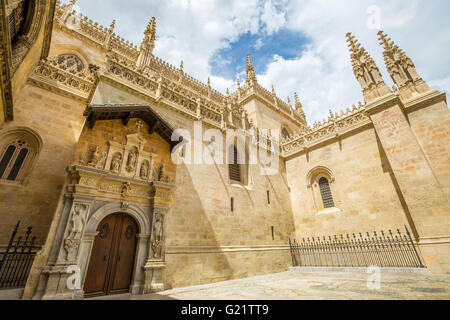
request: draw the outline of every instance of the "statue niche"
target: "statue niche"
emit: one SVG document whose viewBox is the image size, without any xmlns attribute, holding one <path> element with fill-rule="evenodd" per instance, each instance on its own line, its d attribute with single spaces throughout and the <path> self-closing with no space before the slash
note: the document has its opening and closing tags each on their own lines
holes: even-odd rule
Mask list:
<svg viewBox="0 0 450 320">
<path fill-rule="evenodd" d="M 113 173 L 119 173 L 122 161 L 122 154 L 120 153 L 115 153 L 113 157 L 111 162 L 111 166 L 110 171 Z"/>
<path fill-rule="evenodd" d="M 156 216 L 153 228 L 153 240 L 151 243 L 152 248 L 153 252 L 153 258 L 157 259 L 162 257 L 162 246 L 164 231 L 164 215 L 160 213 Z"/>
<path fill-rule="evenodd" d="M 134 147 L 130 152 L 128 156 L 127 165 L 127 169 L 126 167 L 127 172 L 131 173 L 135 171 L 136 169 L 137 160 L 138 156 L 138 151 L 136 147 Z"/>
<path fill-rule="evenodd" d="M 142 164 L 140 170 L 140 178 L 145 180 L 149 178 L 149 174 L 150 166 L 148 161 L 146 159 Z"/>
</svg>

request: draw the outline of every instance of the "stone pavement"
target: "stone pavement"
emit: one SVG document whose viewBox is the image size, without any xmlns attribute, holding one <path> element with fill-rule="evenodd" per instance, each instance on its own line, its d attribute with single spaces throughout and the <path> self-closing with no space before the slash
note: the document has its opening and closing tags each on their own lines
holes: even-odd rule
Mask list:
<svg viewBox="0 0 450 320">
<path fill-rule="evenodd" d="M 426 271 L 418 272 L 381 272 L 381 278 L 380 289 L 370 290 L 367 285 L 367 281 L 370 275 L 361 270 L 350 272 L 326 271 L 314 271 L 302 270 L 229 281 L 206 285 L 170 290 L 161 293 L 141 296 L 131 296 L 127 295 L 107 297 L 101 299 L 159 300 L 173 299 L 188 300 L 323 300 L 377 300 L 381 299 L 420 300 L 436 299 L 443 300 L 450 300 L 450 275 L 434 275 Z"/>
</svg>

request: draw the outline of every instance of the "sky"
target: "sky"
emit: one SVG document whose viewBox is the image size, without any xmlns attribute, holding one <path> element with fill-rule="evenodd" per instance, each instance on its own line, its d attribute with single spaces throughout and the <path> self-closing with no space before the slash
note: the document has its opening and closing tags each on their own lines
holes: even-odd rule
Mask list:
<svg viewBox="0 0 450 320">
<path fill-rule="evenodd" d="M 205 83 L 210 76 L 213 88 L 225 93 L 227 88 L 235 90 L 237 78 L 245 82 L 246 54 L 251 55 L 259 83 L 270 91 L 272 83 L 278 96 L 286 102 L 288 95 L 293 102 L 294 92 L 298 92 L 309 123 L 322 120 L 328 116 L 330 110 L 339 112 L 363 100 L 361 89 L 353 74 L 345 35 L 351 31 L 375 60 L 389 88 L 393 85 L 385 66 L 377 35 L 379 29 L 384 30 L 413 61 L 420 76 L 434 89 L 450 92 L 450 20 L 448 16 L 450 1 L 446 0 L 289 0 L 126 0 L 78 0 L 77 9 L 90 18 L 107 27 L 116 18 L 116 33 L 139 46 L 149 20 L 154 16 L 157 21 L 157 35 L 155 55 L 177 67 L 183 59 L 185 72 Z"/>
</svg>

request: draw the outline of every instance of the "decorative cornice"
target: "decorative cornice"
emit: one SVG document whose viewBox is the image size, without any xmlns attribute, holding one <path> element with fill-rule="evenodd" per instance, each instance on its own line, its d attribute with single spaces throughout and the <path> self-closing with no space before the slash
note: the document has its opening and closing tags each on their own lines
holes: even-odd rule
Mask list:
<svg viewBox="0 0 450 320">
<path fill-rule="evenodd" d="M 397 95 L 390 93 L 374 100 L 367 104 L 366 103 L 365 110 L 369 116 L 380 112 L 396 104 L 400 106 L 402 106 L 403 105 L 398 95 Z"/>
<path fill-rule="evenodd" d="M 57 57 L 50 59 L 44 59 L 40 61 L 27 82 L 33 85 L 70 98 L 83 102 L 88 102 L 88 101 L 96 87 L 97 82 L 94 74 L 85 69 L 79 72 L 75 70 L 69 70 L 59 61 Z"/>
<path fill-rule="evenodd" d="M 405 109 L 407 113 L 415 111 L 429 106 L 432 104 L 437 103 L 443 101 L 446 103 L 446 93 L 444 92 L 440 92 L 436 90 L 432 90 L 432 91 L 427 92 L 424 94 L 417 96 L 405 101 L 402 100 L 405 107 Z"/>
<path fill-rule="evenodd" d="M 340 115 L 332 115 L 324 123 L 316 125 L 314 128 L 308 131 L 295 134 L 293 137 L 285 139 L 281 145 L 283 157 L 289 157 L 299 153 L 308 151 L 310 149 L 315 147 L 320 144 L 327 142 L 332 141 L 341 136 L 362 128 L 372 123 L 363 106 L 362 105 L 358 107 L 354 106 L 353 110 L 347 109 L 347 112 Z"/>
</svg>

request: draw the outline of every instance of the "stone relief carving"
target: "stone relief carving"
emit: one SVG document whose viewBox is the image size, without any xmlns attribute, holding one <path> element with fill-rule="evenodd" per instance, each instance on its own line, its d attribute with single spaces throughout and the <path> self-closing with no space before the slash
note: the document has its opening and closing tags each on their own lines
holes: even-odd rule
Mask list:
<svg viewBox="0 0 450 320">
<path fill-rule="evenodd" d="M 164 231 L 164 214 L 160 213 L 157 213 L 153 227 L 153 233 L 151 245 L 153 252 L 153 258 L 161 258 L 162 256 L 162 246 Z"/>
<path fill-rule="evenodd" d="M 133 148 L 132 152 L 131 150 L 128 156 L 127 166 L 127 170 L 130 174 L 131 173 L 135 171 L 138 154 L 138 152 L 136 148 Z"/>
<path fill-rule="evenodd" d="M 111 166 L 110 171 L 113 173 L 119 173 L 122 161 L 122 154 L 118 153 L 116 153 L 113 157 L 111 162 Z"/>
<path fill-rule="evenodd" d="M 107 153 L 105 152 L 100 152 L 98 147 L 97 145 L 93 151 L 92 151 L 89 162 L 88 161 L 88 166 L 94 167 L 99 169 L 103 169 L 106 161 Z"/>
<path fill-rule="evenodd" d="M 149 162 L 147 160 L 143 161 L 143 162 L 141 166 L 140 173 L 140 178 L 145 180 L 148 179 L 149 175 L 149 168 L 150 170 Z"/>
<path fill-rule="evenodd" d="M 75 260 L 77 255 L 82 235 L 86 221 L 86 214 L 88 210 L 88 206 L 84 204 L 75 204 L 71 213 L 70 223 L 69 225 L 68 234 L 64 242 L 64 248 L 67 254 L 66 260 L 70 261 Z"/>
<path fill-rule="evenodd" d="M 122 193 L 121 191 L 122 197 L 129 197 L 131 195 L 132 187 L 130 182 L 124 182 L 122 186 Z"/>
<path fill-rule="evenodd" d="M 129 203 L 127 202 L 122 202 L 121 205 L 121 210 L 125 212 L 127 212 L 129 208 Z"/>
</svg>

